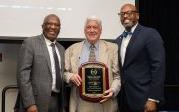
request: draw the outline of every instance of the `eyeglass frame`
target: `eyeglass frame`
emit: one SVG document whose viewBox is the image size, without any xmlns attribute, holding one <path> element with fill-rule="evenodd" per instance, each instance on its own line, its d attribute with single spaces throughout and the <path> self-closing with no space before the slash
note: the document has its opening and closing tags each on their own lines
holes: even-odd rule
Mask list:
<svg viewBox="0 0 179 112">
<path fill-rule="evenodd" d="M 139 11 L 133 10 L 129 11 L 123 12 L 118 13 L 118 16 L 124 17 L 124 15 L 130 16 L 135 13 L 139 13 L 137 12 Z"/>
</svg>

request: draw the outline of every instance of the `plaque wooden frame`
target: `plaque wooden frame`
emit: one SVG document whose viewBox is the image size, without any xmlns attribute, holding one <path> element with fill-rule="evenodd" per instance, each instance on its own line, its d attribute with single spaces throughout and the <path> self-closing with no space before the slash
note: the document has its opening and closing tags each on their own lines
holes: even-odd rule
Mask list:
<svg viewBox="0 0 179 112">
<path fill-rule="evenodd" d="M 82 64 L 79 68 L 79 74 L 82 80 L 82 84 L 81 84 L 79 89 L 80 91 L 80 97 L 85 100 L 87 101 L 94 102 L 98 102 L 102 99 L 101 98 L 105 91 L 109 89 L 109 81 L 108 70 L 107 66 L 103 63 L 99 62 L 89 62 Z"/>
</svg>

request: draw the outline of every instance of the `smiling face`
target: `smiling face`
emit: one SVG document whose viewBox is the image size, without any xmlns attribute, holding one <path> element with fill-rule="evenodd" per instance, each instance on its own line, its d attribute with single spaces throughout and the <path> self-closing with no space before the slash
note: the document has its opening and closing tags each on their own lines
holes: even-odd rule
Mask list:
<svg viewBox="0 0 179 112">
<path fill-rule="evenodd" d="M 86 23 L 84 31 L 85 33 L 86 39 L 87 39 L 89 43 L 94 44 L 99 40 L 101 34 L 102 28 L 100 23 L 98 22 L 100 21 L 94 20 L 88 20 Z"/>
<path fill-rule="evenodd" d="M 45 37 L 46 38 L 53 42 L 55 40 L 56 40 L 58 35 L 60 31 L 60 27 L 61 27 L 60 21 L 58 17 L 59 16 L 57 16 L 53 14 L 50 14 L 52 15 L 47 15 L 49 16 L 45 17 L 42 27 L 43 31 L 43 33 Z"/>
<path fill-rule="evenodd" d="M 139 19 L 139 15 L 137 11 L 135 6 L 131 4 L 127 4 L 123 6 L 122 7 L 119 14 L 121 20 L 121 24 L 125 27 L 126 30 L 130 30 L 138 21 Z"/>
</svg>

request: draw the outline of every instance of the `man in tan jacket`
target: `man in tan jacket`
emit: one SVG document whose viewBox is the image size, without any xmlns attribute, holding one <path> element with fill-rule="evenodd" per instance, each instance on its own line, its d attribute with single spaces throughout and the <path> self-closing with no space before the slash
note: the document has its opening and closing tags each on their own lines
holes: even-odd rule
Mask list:
<svg viewBox="0 0 179 112">
<path fill-rule="evenodd" d="M 118 106 L 116 97 L 120 89 L 121 85 L 119 72 L 118 57 L 118 48 L 116 44 L 112 43 L 102 40 L 100 40 L 100 37 L 102 29 L 101 20 L 95 16 L 92 16 L 87 18 L 84 28 L 84 31 L 86 38 L 84 41 L 77 43 L 74 44 L 67 49 L 65 53 L 65 79 L 67 83 L 71 84 L 70 104 L 69 107 L 70 112 L 117 112 L 118 110 Z M 94 45 L 95 59 L 96 61 L 104 63 L 107 67 L 108 69 L 108 73 L 109 89 L 105 91 L 105 93 L 102 97 L 102 99 L 98 102 L 93 102 L 87 101 L 81 98 L 80 95 L 79 91 L 79 87 L 82 83 L 82 79 L 79 75 L 78 71 L 81 64 L 88 62 L 89 57 L 90 53 L 90 48 L 91 44 Z"/>
</svg>

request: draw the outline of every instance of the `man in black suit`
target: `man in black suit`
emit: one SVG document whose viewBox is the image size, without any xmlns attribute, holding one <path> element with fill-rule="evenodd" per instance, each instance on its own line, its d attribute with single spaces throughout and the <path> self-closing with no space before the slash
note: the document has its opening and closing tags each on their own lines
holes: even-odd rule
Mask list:
<svg viewBox="0 0 179 112">
<path fill-rule="evenodd" d="M 162 39 L 159 33 L 155 29 L 142 26 L 138 23 L 139 18 L 139 14 L 135 6 L 131 4 L 124 4 L 121 8 L 119 15 L 121 20 L 122 24 L 126 30 L 115 40 L 119 47 L 119 61 L 122 67 L 121 73 L 122 87 L 119 96 L 119 105 L 122 112 L 153 112 L 157 111 L 157 104 L 163 101 L 163 94 L 165 74 L 165 53 Z"/>
</svg>

